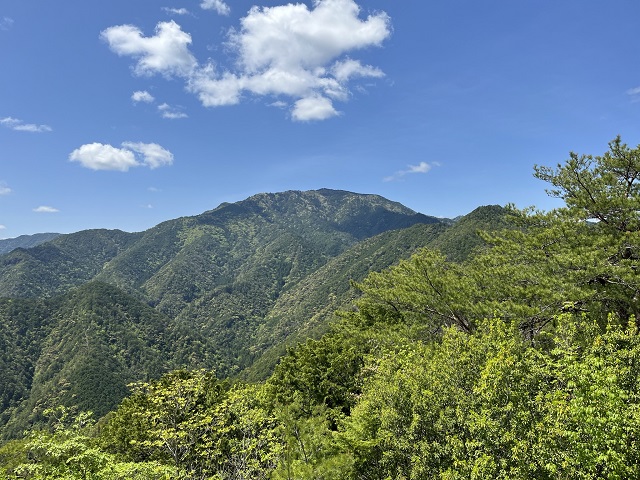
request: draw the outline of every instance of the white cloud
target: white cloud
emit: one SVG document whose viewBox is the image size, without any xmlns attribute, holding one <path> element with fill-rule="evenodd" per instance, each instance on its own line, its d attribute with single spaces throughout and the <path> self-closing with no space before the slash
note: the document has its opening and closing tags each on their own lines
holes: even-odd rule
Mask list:
<svg viewBox="0 0 640 480">
<path fill-rule="evenodd" d="M 49 206 L 40 206 L 38 207 L 33 209 L 34 212 L 39 213 L 56 213 L 60 211 L 56 208 Z"/>
<path fill-rule="evenodd" d="M 217 76 L 213 65 L 208 66 L 190 79 L 189 89 L 197 93 L 205 106 L 228 105 L 238 103 L 243 91 L 258 95 L 290 96 L 296 99 L 291 117 L 295 120 L 323 120 L 338 114 L 331 100 L 346 100 L 348 91 L 347 81 L 355 77 L 379 77 L 383 75 L 382 71 L 372 66 L 365 66 L 355 60 L 339 60 L 347 52 L 372 46 L 379 46 L 390 34 L 390 20 L 384 13 L 369 16 L 366 20 L 359 19 L 360 9 L 353 0 L 318 0 L 311 11 L 305 4 L 291 4 L 267 8 L 253 7 L 241 21 L 240 29 L 230 34 L 230 45 L 238 56 L 236 73 L 224 72 Z"/>
<path fill-rule="evenodd" d="M 390 19 L 386 13 L 380 12 L 361 19 L 361 9 L 354 0 L 314 0 L 312 9 L 302 3 L 268 7 L 252 7 L 246 16 L 240 20 L 240 27 L 230 31 L 226 47 L 237 59 L 231 68 L 221 68 L 212 61 L 200 66 L 188 49 L 192 37 L 174 22 L 159 22 L 154 36 L 145 38 L 137 27 L 129 25 L 112 27 L 102 32 L 102 37 L 117 54 L 138 58 L 134 70 L 138 74 L 159 74 L 180 76 L 186 80 L 188 90 L 197 95 L 204 106 L 211 107 L 238 104 L 244 94 L 277 97 L 266 104 L 271 105 L 285 97 L 289 97 L 293 104 L 291 119 L 303 121 L 328 119 L 339 114 L 332 102 L 349 99 L 349 83 L 357 78 L 378 78 L 384 75 L 380 69 L 346 56 L 358 50 L 381 45 L 391 34 Z M 223 2 L 206 0 L 201 3 L 202 8 L 228 7 Z"/>
<path fill-rule="evenodd" d="M 318 96 L 316 97 L 308 97 L 296 101 L 292 113 L 293 119 L 299 121 L 324 120 L 340 114 L 334 108 L 331 101 L 324 97 Z"/>
<path fill-rule="evenodd" d="M 626 94 L 630 96 L 632 102 L 636 102 L 640 101 L 640 86 L 633 88 L 626 91 Z"/>
<path fill-rule="evenodd" d="M 0 118 L 0 125 L 1 125 L 16 131 L 21 131 L 37 133 L 47 132 L 51 132 L 52 130 L 51 126 L 46 125 L 28 124 L 18 119 L 10 117 Z"/>
<path fill-rule="evenodd" d="M 163 118 L 170 119 L 177 119 L 188 118 L 188 115 L 180 110 L 180 109 L 172 106 L 166 103 L 161 103 L 157 108 Z M 132 94 L 132 101 L 135 103 L 143 102 L 148 104 L 155 102 L 155 98 L 147 91 L 137 91 Z"/>
<path fill-rule="evenodd" d="M 4 182 L 0 182 L 0 196 L 5 195 L 9 195 L 12 191 L 12 189 L 7 186 Z"/>
<path fill-rule="evenodd" d="M 405 170 L 401 170 L 397 172 L 390 176 L 384 178 L 385 182 L 398 180 L 406 175 L 419 173 L 423 174 L 429 172 L 433 166 L 437 166 L 441 165 L 437 162 L 433 162 L 430 164 L 426 162 L 421 162 L 417 165 L 408 165 Z"/>
<path fill-rule="evenodd" d="M 200 5 L 201 8 L 207 10 L 215 10 L 218 14 L 223 15 L 229 15 L 230 11 L 230 7 L 222 0 L 203 0 Z"/>
<path fill-rule="evenodd" d="M 142 164 L 152 169 L 159 168 L 157 167 L 172 165 L 174 157 L 172 153 L 155 143 L 127 142 L 123 142 L 122 146 L 142 156 L 141 163 Z"/>
<path fill-rule="evenodd" d="M 380 44 L 390 35 L 388 15 L 382 13 L 369 17 L 364 21 L 359 18 L 360 8 L 353 0 L 320 0 L 315 2 L 315 9 L 309 10 L 305 4 L 291 4 L 267 8 L 252 7 L 247 16 L 242 19 L 240 31 L 231 36 L 236 44 L 243 64 L 248 72 L 256 72 L 266 67 L 273 66 L 287 70 L 293 67 L 301 67 L 312 70 L 322 66 L 348 51 Z"/>
<path fill-rule="evenodd" d="M 158 106 L 158 111 L 160 111 L 163 118 L 170 119 L 177 119 L 188 118 L 187 114 L 174 107 L 173 107 L 166 103 L 164 103 Z"/>
<path fill-rule="evenodd" d="M 146 166 L 152 169 L 173 163 L 173 154 L 159 145 L 154 143 L 147 144 L 139 142 L 124 142 L 121 149 L 107 144 L 96 143 L 86 144 L 73 151 L 69 156 L 69 160 L 80 163 L 83 167 L 95 170 L 109 170 L 126 172 L 131 168 L 141 166 Z"/>
<path fill-rule="evenodd" d="M 284 108 L 288 107 L 288 104 L 286 102 L 279 100 L 280 101 L 276 101 L 269 104 L 268 105 L 273 107 L 280 108 Z"/>
<path fill-rule="evenodd" d="M 172 20 L 168 22 L 161 22 L 156 26 L 155 35 L 151 37 L 144 37 L 141 31 L 133 25 L 123 25 L 111 27 L 101 32 L 101 38 L 107 42 L 112 51 L 122 56 L 131 56 L 138 59 L 133 71 L 139 75 L 151 75 L 157 73 L 172 75 L 188 76 L 192 70 L 196 67 L 197 63 L 193 55 L 189 52 L 188 47 L 192 40 L 189 34 L 182 31 L 180 26 Z"/>
<path fill-rule="evenodd" d="M 139 165 L 133 152 L 127 149 L 123 149 L 99 143 L 92 143 L 83 145 L 71 153 L 69 157 L 70 161 L 78 162 L 83 166 L 95 170 L 114 170 L 126 172 L 131 168 Z"/>
<path fill-rule="evenodd" d="M 138 102 L 148 103 L 152 103 L 156 100 L 155 99 L 149 92 L 145 91 L 136 91 L 132 94 L 131 98 L 134 103 L 140 103 Z"/>
<path fill-rule="evenodd" d="M 5 16 L 1 17 L 0 18 L 0 30 L 4 31 L 8 31 L 13 25 L 14 21 L 12 18 Z"/>
<path fill-rule="evenodd" d="M 362 65 L 359 61 L 350 59 L 336 62 L 332 67 L 332 71 L 335 78 L 341 83 L 346 82 L 355 77 L 383 77 L 384 73 L 378 68 L 367 65 Z"/>
<path fill-rule="evenodd" d="M 0 223 L 0 230 L 2 230 L 6 229 L 6 226 L 5 225 L 1 225 Z"/>
<path fill-rule="evenodd" d="M 185 8 L 178 8 L 162 7 L 162 10 L 169 14 L 180 15 L 188 15 L 191 13 Z"/>
</svg>

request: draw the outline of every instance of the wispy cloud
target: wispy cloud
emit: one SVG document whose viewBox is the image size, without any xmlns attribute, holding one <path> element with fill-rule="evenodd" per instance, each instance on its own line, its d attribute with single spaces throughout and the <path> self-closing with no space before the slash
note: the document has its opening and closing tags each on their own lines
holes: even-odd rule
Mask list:
<svg viewBox="0 0 640 480">
<path fill-rule="evenodd" d="M 1 224 L 0 225 L 0 230 L 2 230 L 6 229 L 6 226 Z"/>
<path fill-rule="evenodd" d="M 11 29 L 14 23 L 14 21 L 12 18 L 5 16 L 1 17 L 0 18 L 0 30 L 5 31 L 7 31 Z"/>
<path fill-rule="evenodd" d="M 7 195 L 9 195 L 12 191 L 12 189 L 5 184 L 7 183 L 1 182 L 0 183 L 0 196 Z"/>
<path fill-rule="evenodd" d="M 632 88 L 626 91 L 626 94 L 630 96 L 633 102 L 640 101 L 640 86 L 634 88 Z"/>
<path fill-rule="evenodd" d="M 177 108 L 173 107 L 166 103 L 164 103 L 158 106 L 158 110 L 161 114 L 163 118 L 170 119 L 177 119 L 188 118 L 188 115 Z"/>
<path fill-rule="evenodd" d="M 200 5 L 201 8 L 207 10 L 215 10 L 218 14 L 223 15 L 229 15 L 231 10 L 229 6 L 225 2 L 221 0 L 203 0 Z"/>
<path fill-rule="evenodd" d="M 56 208 L 49 206 L 40 206 L 33 209 L 33 211 L 37 213 L 56 213 L 60 211 Z"/>
<path fill-rule="evenodd" d="M 162 166 L 171 165 L 173 161 L 173 154 L 159 145 L 154 143 L 130 142 L 122 142 L 122 148 L 114 147 L 108 144 L 94 143 L 83 145 L 69 154 L 69 161 L 77 162 L 84 167 L 94 170 L 107 170 L 127 172 L 130 168 L 144 166 L 154 169 Z"/>
<path fill-rule="evenodd" d="M 412 174 L 424 174 L 430 171 L 432 167 L 441 165 L 437 162 L 433 162 L 430 164 L 426 162 L 421 162 L 417 165 L 407 165 L 406 169 L 395 172 L 394 174 L 383 179 L 385 182 L 394 181 L 398 180 L 407 175 Z"/>
<path fill-rule="evenodd" d="M 168 14 L 177 15 L 181 15 L 181 16 L 190 14 L 189 10 L 185 8 L 180 8 L 162 7 L 162 10 Z"/>
<path fill-rule="evenodd" d="M 52 128 L 47 125 L 41 125 L 25 123 L 21 120 L 11 117 L 0 118 L 0 125 L 13 130 L 18 131 L 32 132 L 34 133 L 51 132 Z"/>
<path fill-rule="evenodd" d="M 361 9 L 354 0 L 315 0 L 312 9 L 301 2 L 272 7 L 253 7 L 240 21 L 239 27 L 230 30 L 225 46 L 227 51 L 236 57 L 229 68 L 221 68 L 213 60 L 201 65 L 189 50 L 193 38 L 174 21 L 157 23 L 154 36 L 145 37 L 141 30 L 132 25 L 113 26 L 103 31 L 100 36 L 116 54 L 135 58 L 134 73 L 140 75 L 160 74 L 169 77 L 180 77 L 185 81 L 188 90 L 198 96 L 203 106 L 214 107 L 239 103 L 245 94 L 261 97 L 273 97 L 266 103 L 270 106 L 286 97 L 292 106 L 291 119 L 298 121 L 324 120 L 340 114 L 333 102 L 349 100 L 351 84 L 357 78 L 381 78 L 384 74 L 382 70 L 352 58 L 353 52 L 374 46 L 380 46 L 391 34 L 391 22 L 387 14 L 381 11 L 361 19 Z M 200 7 L 225 11 L 225 2 L 205 0 Z"/>
<path fill-rule="evenodd" d="M 179 119 L 188 118 L 188 115 L 181 110 L 181 108 L 172 106 L 165 102 L 157 106 L 157 109 L 161 116 L 166 119 Z M 141 103 L 153 104 L 157 100 L 147 91 L 136 91 L 132 94 L 131 98 L 134 104 Z"/>
<path fill-rule="evenodd" d="M 132 94 L 131 98 L 134 103 L 152 103 L 156 100 L 155 99 L 148 91 L 136 91 Z"/>
</svg>

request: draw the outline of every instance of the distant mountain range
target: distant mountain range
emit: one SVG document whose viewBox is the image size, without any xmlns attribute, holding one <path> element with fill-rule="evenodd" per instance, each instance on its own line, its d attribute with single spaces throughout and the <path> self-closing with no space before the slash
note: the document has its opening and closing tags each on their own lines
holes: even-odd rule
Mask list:
<svg viewBox="0 0 640 480">
<path fill-rule="evenodd" d="M 0 255 L 7 253 L 17 248 L 30 248 L 53 239 L 61 234 L 56 233 L 40 233 L 32 235 L 22 235 L 14 238 L 4 239 L 0 239 Z"/>
<path fill-rule="evenodd" d="M 348 308 L 356 294 L 350 287 L 350 280 L 361 280 L 371 271 L 383 270 L 421 247 L 439 248 L 453 260 L 461 260 L 482 243 L 476 232 L 479 228 L 490 230 L 502 226 L 504 211 L 500 206 L 483 207 L 455 221 L 426 216 L 379 196 L 324 189 L 256 195 L 238 203 L 226 203 L 199 215 L 169 220 L 141 233 L 129 233 L 116 230 L 88 230 L 66 235 L 43 234 L 15 240 L 12 247 L 0 240 L 7 253 L 0 255 L 0 343 L 4 348 L 0 360 L 0 423 L 3 437 L 18 436 L 28 425 L 42 421 L 42 411 L 50 405 L 65 404 L 102 415 L 114 407 L 126 393 L 128 382 L 151 379 L 172 368 L 214 368 L 221 377 L 240 375 L 251 381 L 266 378 L 287 346 L 324 333 L 336 309 Z"/>
</svg>

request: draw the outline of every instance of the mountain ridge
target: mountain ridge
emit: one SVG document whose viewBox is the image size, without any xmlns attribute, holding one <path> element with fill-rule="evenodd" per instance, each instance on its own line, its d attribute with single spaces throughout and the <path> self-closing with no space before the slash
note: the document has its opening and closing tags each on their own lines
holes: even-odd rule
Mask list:
<svg viewBox="0 0 640 480">
<path fill-rule="evenodd" d="M 21 235 L 16 237 L 4 239 L 0 239 L 0 255 L 7 253 L 18 248 L 28 248 L 33 247 L 51 240 L 60 235 L 59 233 L 47 232 L 49 233 L 39 233 L 28 235 Z"/>
<path fill-rule="evenodd" d="M 93 229 L 60 236 L 30 249 L 18 249 L 0 256 L 0 313 L 0 324 L 7 332 L 0 338 L 23 364 L 9 382 L 0 423 L 7 426 L 2 436 L 11 436 L 40 419 L 43 407 L 56 401 L 104 413 L 123 394 L 127 382 L 156 375 L 173 368 L 214 368 L 222 378 L 242 374 L 249 378 L 265 378 L 287 346 L 322 333 L 337 308 L 344 308 L 355 297 L 349 286 L 350 279 L 361 280 L 369 271 L 384 269 L 421 247 L 431 245 L 448 230 L 465 227 L 464 218 L 456 223 L 417 213 L 400 204 L 375 195 L 323 189 L 255 195 L 237 203 L 224 203 L 201 214 L 164 221 L 146 231 L 129 233 L 118 230 Z M 109 367 L 109 393 L 103 402 L 82 392 L 96 390 L 95 381 L 103 370 L 96 358 Z M 474 242 L 458 238 L 458 249 Z M 20 315 L 13 314 L 15 301 L 21 305 Z M 20 328 L 20 317 L 32 327 Z M 467 230 L 459 230 L 463 236 L 476 235 Z M 126 358 L 143 359 L 133 365 Z M 135 323 L 139 317 L 146 326 Z"/>
</svg>

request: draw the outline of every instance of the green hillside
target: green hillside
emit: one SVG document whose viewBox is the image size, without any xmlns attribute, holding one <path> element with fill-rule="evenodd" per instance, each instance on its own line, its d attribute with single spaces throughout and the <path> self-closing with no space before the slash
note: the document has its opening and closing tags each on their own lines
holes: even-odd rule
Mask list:
<svg viewBox="0 0 640 480">
<path fill-rule="evenodd" d="M 82 410 L 90 410 L 100 417 L 116 406 L 127 392 L 126 385 L 135 380 L 155 378 L 175 367 L 173 339 L 179 335 L 171 324 L 170 319 L 114 287 L 102 283 L 90 282 L 60 297 L 42 301 L 20 299 L 3 301 L 0 311 L 0 321 L 3 327 L 14 324 L 8 358 L 15 359 L 7 371 L 18 377 L 14 382 L 15 393 L 5 408 L 6 435 L 18 435 L 26 425 L 43 421 L 42 413 L 45 409 L 58 404 L 73 405 Z M 25 321 L 31 322 L 25 330 Z M 16 332 L 16 324 L 21 325 Z"/>
<path fill-rule="evenodd" d="M 328 190 L 257 195 L 235 204 L 225 204 L 197 216 L 169 220 L 141 233 L 129 233 L 113 230 L 89 230 L 59 237 L 30 249 L 18 248 L 0 257 L 0 281 L 2 341 L 5 346 L 1 418 L 5 436 L 18 435 L 27 425 L 44 421 L 42 413 L 50 405 L 61 404 L 92 411 L 99 417 L 114 407 L 126 393 L 130 381 L 153 379 L 174 368 L 214 368 L 220 376 L 233 376 L 259 362 L 249 375 L 268 377 L 285 347 L 325 331 L 335 309 L 347 305 L 353 296 L 349 280 L 361 280 L 369 271 L 385 268 L 435 239 L 449 227 L 445 222 L 415 212 L 378 196 Z"/>
<path fill-rule="evenodd" d="M 46 297 L 62 293 L 91 280 L 103 269 L 105 265 L 124 251 L 140 236 L 116 230 L 87 230 L 76 233 L 58 236 L 53 240 L 28 249 L 20 248 L 0 257 L 0 297 L 16 298 L 21 297 Z"/>
<path fill-rule="evenodd" d="M 11 252 L 17 248 L 31 248 L 51 240 L 61 235 L 57 233 L 38 233 L 40 234 L 26 235 L 22 235 L 14 238 L 0 239 L 0 255 Z"/>
</svg>

